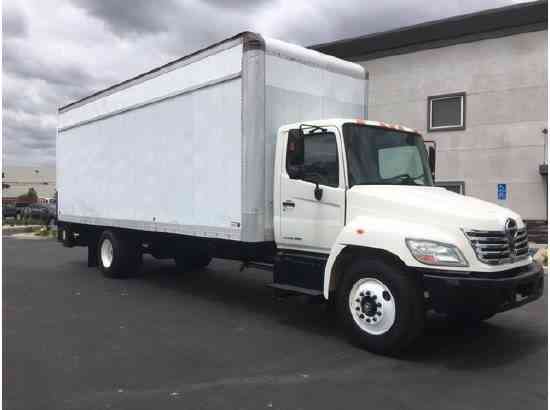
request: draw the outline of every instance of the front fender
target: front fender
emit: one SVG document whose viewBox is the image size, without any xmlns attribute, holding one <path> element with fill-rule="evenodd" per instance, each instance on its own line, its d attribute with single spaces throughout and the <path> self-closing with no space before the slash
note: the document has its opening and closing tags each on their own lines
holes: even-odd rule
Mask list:
<svg viewBox="0 0 550 410">
<path fill-rule="evenodd" d="M 396 256 L 406 265 L 412 267 L 427 267 L 413 258 L 405 243 L 405 238 L 424 238 L 441 242 L 455 244 L 462 248 L 466 245 L 466 238 L 463 239 L 464 243 L 457 243 L 457 240 L 462 242 L 461 238 L 441 230 L 436 227 L 412 222 L 375 216 L 359 216 L 346 225 L 339 234 L 331 250 L 324 272 L 324 297 L 328 300 L 331 289 L 331 278 L 333 271 L 333 267 L 342 251 L 348 246 L 353 246 L 384 250 Z"/>
</svg>

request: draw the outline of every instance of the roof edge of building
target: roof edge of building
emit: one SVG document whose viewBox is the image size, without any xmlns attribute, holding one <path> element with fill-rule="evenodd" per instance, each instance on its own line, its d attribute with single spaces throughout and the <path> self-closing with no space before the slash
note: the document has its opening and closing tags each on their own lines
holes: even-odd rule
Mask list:
<svg viewBox="0 0 550 410">
<path fill-rule="evenodd" d="M 547 0 L 541 0 L 532 2 L 523 3 L 466 14 L 404 27 L 387 31 L 310 46 L 312 49 L 341 58 L 354 61 L 371 59 L 464 43 L 480 40 L 500 37 L 528 32 L 547 30 L 548 26 L 548 5 Z"/>
</svg>

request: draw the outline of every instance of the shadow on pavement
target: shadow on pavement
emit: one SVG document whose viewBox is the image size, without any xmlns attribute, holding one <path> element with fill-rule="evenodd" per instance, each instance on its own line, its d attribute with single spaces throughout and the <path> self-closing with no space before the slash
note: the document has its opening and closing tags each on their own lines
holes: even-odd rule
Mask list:
<svg viewBox="0 0 550 410">
<path fill-rule="evenodd" d="M 249 311 L 262 315 L 269 320 L 323 337 L 336 339 L 343 344 L 348 343 L 340 328 L 337 314 L 328 310 L 326 304 L 313 303 L 306 297 L 275 298 L 272 290 L 266 286 L 271 280 L 271 273 L 252 269 L 239 272 L 240 264 L 215 261 L 207 268 L 199 271 L 182 273 L 169 261 L 160 262 L 146 257 L 140 275 L 129 281 L 139 281 L 159 287 L 179 291 L 183 298 L 187 295 L 207 301 L 215 301 L 217 305 L 222 304 L 224 309 L 233 310 L 236 316 Z M 547 337 L 531 328 L 519 319 L 503 322 L 498 316 L 476 326 L 463 327 L 447 320 L 442 316 L 428 315 L 424 335 L 410 348 L 398 358 L 408 362 L 420 362 L 460 370 L 471 370 L 500 367 L 519 360 L 539 349 L 546 349 Z M 86 266 L 84 261 L 78 266 Z"/>
</svg>

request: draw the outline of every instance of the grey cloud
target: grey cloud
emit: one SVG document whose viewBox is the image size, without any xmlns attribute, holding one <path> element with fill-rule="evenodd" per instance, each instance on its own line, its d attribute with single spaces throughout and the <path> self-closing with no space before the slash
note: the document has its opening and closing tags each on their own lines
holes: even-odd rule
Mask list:
<svg viewBox="0 0 550 410">
<path fill-rule="evenodd" d="M 25 163 L 31 158 L 33 162 L 53 165 L 55 159 L 55 128 L 40 124 L 38 116 L 29 121 L 21 122 L 7 116 L 4 118 L 3 131 L 3 143 L 4 159 L 10 162 Z"/>
<path fill-rule="evenodd" d="M 40 79 L 52 84 L 61 86 L 82 85 L 98 82 L 96 78 L 85 71 L 83 67 L 79 67 L 72 65 L 63 65 L 61 60 L 59 64 L 54 66 L 46 63 L 41 60 L 41 55 L 32 55 L 23 47 L 19 41 L 13 41 L 5 40 L 3 46 L 3 71 L 14 74 L 22 78 L 33 79 Z"/>
<path fill-rule="evenodd" d="M 28 28 L 27 20 L 25 14 L 19 9 L 13 6 L 9 7 L 4 5 L 2 9 L 2 16 L 3 34 L 4 38 L 20 37 L 24 37 L 26 35 Z"/>
<path fill-rule="evenodd" d="M 13 163 L 52 163 L 55 159 L 55 127 L 52 120 L 58 107 L 133 75 L 140 70 L 154 67 L 245 30 L 249 29 L 304 45 L 309 45 L 376 32 L 478 10 L 482 7 L 496 7 L 508 4 L 516 0 L 491 0 L 481 3 L 477 0 L 452 0 L 440 2 L 425 0 L 380 2 L 356 0 L 341 2 L 319 0 L 309 5 L 297 2 L 296 8 L 280 11 L 280 4 L 264 0 L 164 0 L 160 1 L 140 0 L 127 1 L 105 0 L 52 0 L 51 15 L 31 1 L 26 9 L 19 8 L 17 0 L 6 0 L 3 4 L 3 80 L 3 134 L 4 160 Z M 40 45 L 45 42 L 57 44 L 52 49 L 61 51 L 57 56 L 46 55 Z M 69 50 L 81 50 L 82 58 L 63 54 L 65 44 Z M 75 39 L 71 37 L 69 27 L 73 27 Z M 120 51 L 126 59 L 115 58 Z"/>
<path fill-rule="evenodd" d="M 170 16 L 179 15 L 178 5 L 172 0 L 165 0 L 161 2 L 146 0 L 121 1 L 101 0 L 73 0 L 75 6 L 82 8 L 90 15 L 103 21 L 111 31 L 120 35 L 132 34 L 134 35 L 163 32 L 169 29 L 167 23 Z"/>
<path fill-rule="evenodd" d="M 273 3 L 273 1 L 267 0 L 204 0 L 203 3 L 211 6 L 217 8 L 228 10 L 249 10 L 247 11 L 258 9 L 266 5 L 266 4 Z"/>
</svg>

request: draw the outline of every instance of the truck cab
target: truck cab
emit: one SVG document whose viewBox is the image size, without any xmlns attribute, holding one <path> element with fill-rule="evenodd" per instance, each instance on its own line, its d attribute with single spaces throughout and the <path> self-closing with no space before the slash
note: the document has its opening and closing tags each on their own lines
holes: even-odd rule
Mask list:
<svg viewBox="0 0 550 410">
<path fill-rule="evenodd" d="M 520 215 L 510 210 L 485 201 L 457 194 L 434 185 L 435 151 L 429 156 L 422 137 L 417 131 L 403 126 L 365 120 L 334 119 L 286 125 L 279 129 L 276 148 L 274 180 L 274 228 L 278 257 L 275 266 L 275 282 L 320 291 L 327 300 L 333 300 L 355 339 L 372 350 L 387 351 L 406 341 L 422 327 L 426 310 L 433 310 L 467 320 L 481 320 L 540 297 L 543 287 L 542 268 L 529 257 L 526 227 Z"/>
</svg>

